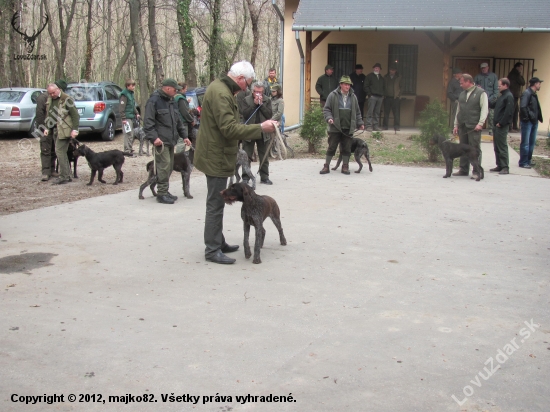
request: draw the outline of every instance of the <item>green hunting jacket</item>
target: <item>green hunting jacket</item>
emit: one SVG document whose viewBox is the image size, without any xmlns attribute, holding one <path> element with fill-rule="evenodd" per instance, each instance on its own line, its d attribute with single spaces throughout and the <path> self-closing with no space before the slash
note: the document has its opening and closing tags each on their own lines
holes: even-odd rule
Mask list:
<svg viewBox="0 0 550 412">
<path fill-rule="evenodd" d="M 229 76 L 225 76 L 220 79 L 214 80 L 208 87 L 202 104 L 201 123 L 198 134 L 194 159 L 195 167 L 208 176 L 217 177 L 231 177 L 234 173 L 239 140 L 256 140 L 262 137 L 261 125 L 241 125 L 237 103 L 234 93 L 241 89 Z"/>
<path fill-rule="evenodd" d="M 339 86 L 338 80 L 335 74 L 328 76 L 326 74 L 322 74 L 318 79 L 316 83 L 315 88 L 320 97 L 320 100 L 327 100 L 328 95 Z"/>
<path fill-rule="evenodd" d="M 75 103 L 72 97 L 63 92 L 62 91 L 56 103 L 51 97 L 48 97 L 46 104 L 46 118 L 45 123 L 47 128 L 53 128 L 49 125 L 56 124 L 58 133 L 57 139 L 69 139 L 72 130 L 78 131 L 80 116 L 75 106 Z M 48 117 L 52 121 L 48 122 Z"/>
</svg>

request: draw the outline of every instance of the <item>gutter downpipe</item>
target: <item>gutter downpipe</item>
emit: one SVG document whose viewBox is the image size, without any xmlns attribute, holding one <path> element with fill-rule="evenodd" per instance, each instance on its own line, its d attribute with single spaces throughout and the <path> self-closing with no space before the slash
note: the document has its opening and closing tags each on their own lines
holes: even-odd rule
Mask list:
<svg viewBox="0 0 550 412">
<path fill-rule="evenodd" d="M 289 131 L 294 130 L 302 126 L 302 124 L 304 113 L 304 99 L 305 77 L 304 79 L 305 73 L 305 57 L 301 43 L 299 31 L 295 31 L 295 37 L 298 49 L 300 56 L 300 93 L 299 116 L 299 123 L 288 127 L 285 127 L 285 131 Z"/>
<path fill-rule="evenodd" d="M 280 40 L 280 62 L 279 75 L 281 86 L 283 85 L 283 81 L 284 59 L 284 24 L 285 22 L 284 17 L 281 11 L 276 3 L 276 0 L 272 0 L 272 5 L 274 9 L 280 20 L 280 31 L 281 35 Z"/>
</svg>

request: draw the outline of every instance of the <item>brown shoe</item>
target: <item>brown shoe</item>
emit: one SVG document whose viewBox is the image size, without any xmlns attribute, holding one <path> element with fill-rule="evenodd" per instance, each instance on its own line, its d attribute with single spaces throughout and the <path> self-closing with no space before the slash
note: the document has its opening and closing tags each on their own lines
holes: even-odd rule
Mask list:
<svg viewBox="0 0 550 412">
<path fill-rule="evenodd" d="M 328 164 L 324 164 L 324 166 L 322 170 L 321 169 L 320 174 L 326 174 L 330 173 L 329 165 Z"/>
<path fill-rule="evenodd" d="M 342 166 L 341 173 L 348 175 L 350 174 L 349 168 L 349 164 L 343 164 Z"/>
<path fill-rule="evenodd" d="M 503 175 L 508 174 L 509 174 L 509 168 L 502 168 L 499 172 L 499 174 Z"/>
<path fill-rule="evenodd" d="M 457 171 L 459 172 L 452 173 L 452 176 L 468 176 L 468 172 L 466 172 L 461 170 Z"/>
</svg>

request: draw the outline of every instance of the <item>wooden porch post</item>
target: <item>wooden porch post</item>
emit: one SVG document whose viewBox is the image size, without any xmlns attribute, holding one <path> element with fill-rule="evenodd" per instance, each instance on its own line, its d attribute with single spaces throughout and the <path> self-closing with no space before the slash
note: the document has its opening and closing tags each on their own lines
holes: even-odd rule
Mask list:
<svg viewBox="0 0 550 412">
<path fill-rule="evenodd" d="M 304 106 L 306 112 L 310 109 L 311 101 L 311 66 L 312 44 L 312 31 L 306 31 L 306 37 L 305 66 L 305 104 Z"/>
</svg>

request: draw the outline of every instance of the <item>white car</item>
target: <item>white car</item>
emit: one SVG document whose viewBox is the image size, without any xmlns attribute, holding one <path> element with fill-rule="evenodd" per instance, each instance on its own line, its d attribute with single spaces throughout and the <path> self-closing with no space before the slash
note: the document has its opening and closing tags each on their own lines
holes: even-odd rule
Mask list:
<svg viewBox="0 0 550 412">
<path fill-rule="evenodd" d="M 39 88 L 32 88 L 15 87 L 11 88 L 0 88 L 0 131 L 25 132 L 29 133 L 35 128 L 34 124 L 34 120 L 36 112 L 36 98 L 42 93 L 47 90 Z"/>
</svg>

